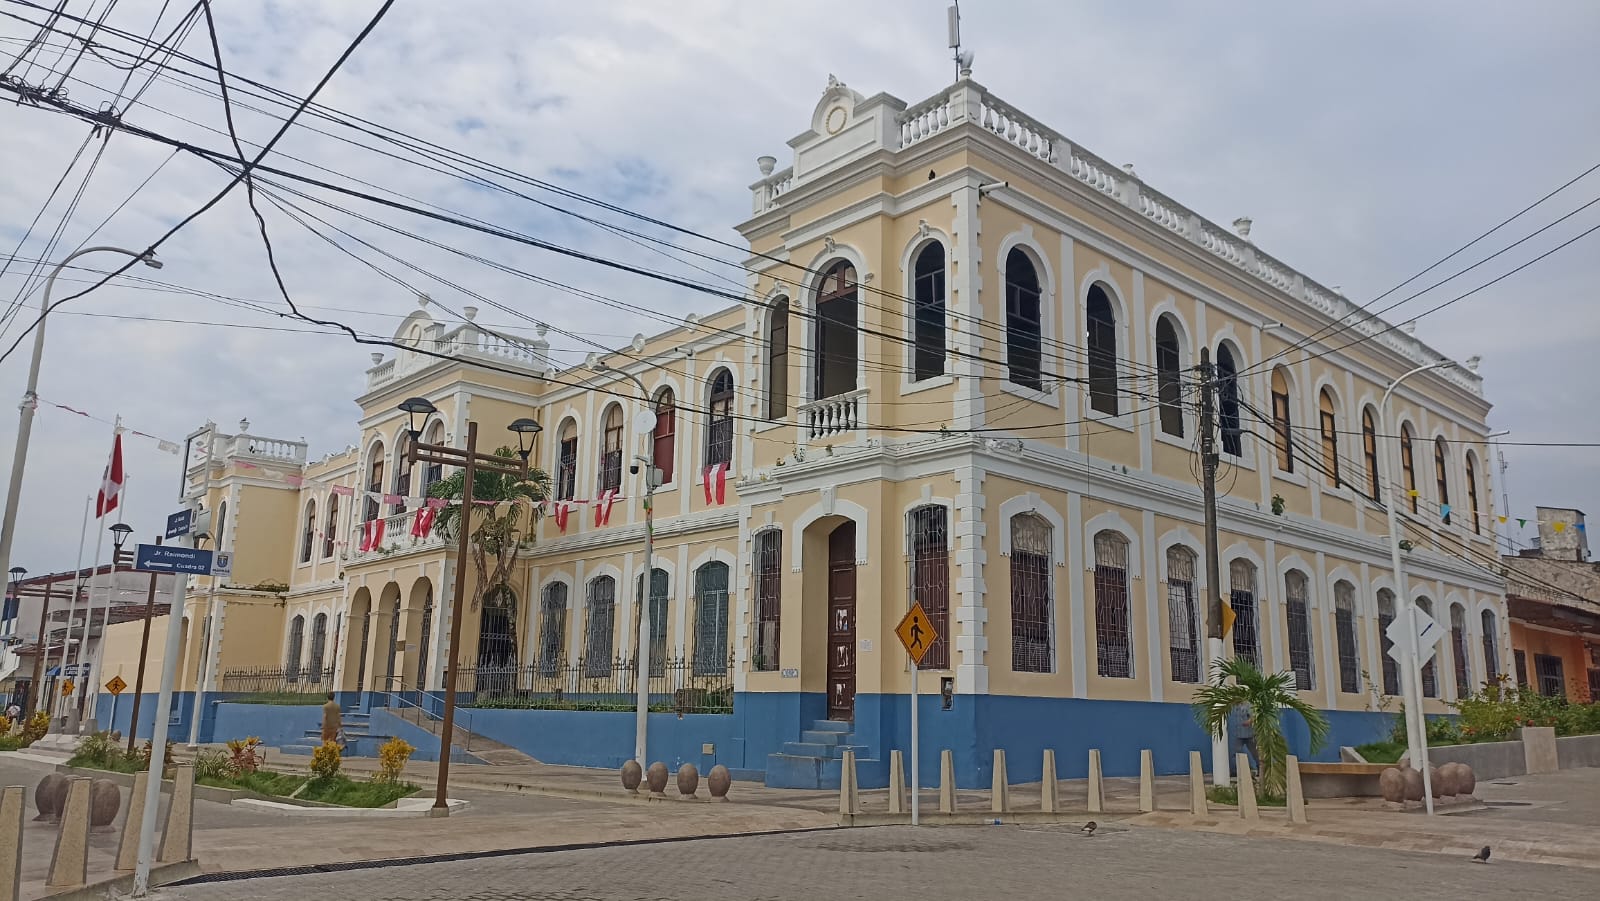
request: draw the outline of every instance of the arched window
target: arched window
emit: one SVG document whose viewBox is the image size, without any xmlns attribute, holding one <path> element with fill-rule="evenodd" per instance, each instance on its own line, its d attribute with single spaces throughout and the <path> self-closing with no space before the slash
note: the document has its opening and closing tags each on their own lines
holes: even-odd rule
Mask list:
<svg viewBox="0 0 1600 901">
<path fill-rule="evenodd" d="M 1375 500 L 1380 499 L 1380 475 L 1375 421 L 1370 407 L 1362 409 L 1362 433 L 1364 460 L 1367 472 L 1369 487 L 1369 497 Z"/>
<path fill-rule="evenodd" d="M 1401 465 L 1405 490 L 1409 499 L 1412 514 L 1418 513 L 1419 506 L 1415 466 L 1412 429 L 1409 424 L 1403 424 L 1401 428 Z"/>
<path fill-rule="evenodd" d="M 1288 380 L 1283 367 L 1275 367 L 1271 376 L 1272 422 L 1278 469 L 1291 474 L 1294 470 L 1294 447 L 1292 439 L 1292 421 Z"/>
<path fill-rule="evenodd" d="M 1355 589 L 1352 583 L 1340 579 L 1334 586 L 1335 606 L 1335 630 L 1341 691 L 1347 693 L 1359 693 L 1359 651 L 1355 611 Z"/>
<path fill-rule="evenodd" d="M 383 443 L 374 443 L 369 452 L 369 463 L 367 485 L 367 495 L 364 507 L 363 522 L 375 520 L 381 516 L 381 507 L 379 496 L 384 493 L 385 457 Z"/>
<path fill-rule="evenodd" d="M 1217 351 L 1216 376 L 1218 388 L 1219 427 L 1223 453 L 1237 457 L 1242 456 L 1243 447 L 1236 359 L 1227 344 L 1221 344 Z"/>
<path fill-rule="evenodd" d="M 674 474 L 675 440 L 675 399 L 671 388 L 663 388 L 657 394 L 654 405 L 656 421 L 652 436 L 654 465 L 661 470 L 663 484 L 672 483 Z"/>
<path fill-rule="evenodd" d="M 723 562 L 712 561 L 701 566 L 695 573 L 695 610 L 693 672 L 698 675 L 716 675 L 726 673 L 728 669 L 729 639 L 728 611 L 729 607 L 729 566 Z"/>
<path fill-rule="evenodd" d="M 426 497 L 431 496 L 432 486 L 443 480 L 443 464 L 438 462 L 429 462 L 424 464 L 420 496 Z M 445 443 L 444 423 L 435 421 L 427 430 L 424 439 L 424 444 L 441 445 Z"/>
<path fill-rule="evenodd" d="M 418 645 L 418 652 L 415 684 L 419 691 L 426 691 L 428 687 L 428 665 L 434 608 L 432 587 L 430 582 L 421 613 L 420 639 Z"/>
<path fill-rule="evenodd" d="M 1465 455 L 1465 477 L 1471 523 L 1474 534 L 1482 534 L 1482 525 L 1480 515 L 1476 461 L 1474 452 L 1468 451 Z"/>
<path fill-rule="evenodd" d="M 1012 517 L 1010 524 L 1010 566 L 1012 634 L 1012 667 L 1014 671 L 1044 673 L 1053 670 L 1052 634 L 1053 612 L 1051 577 L 1052 528 L 1044 518 L 1032 513 L 1021 513 Z"/>
<path fill-rule="evenodd" d="M 1295 675 L 1297 690 L 1310 691 L 1314 688 L 1311 632 L 1309 612 L 1308 580 L 1305 574 L 1297 570 L 1290 570 L 1285 577 L 1286 615 L 1290 665 Z"/>
<path fill-rule="evenodd" d="M 557 453 L 556 500 L 571 500 L 575 498 L 576 476 L 578 457 L 578 435 L 575 421 L 569 419 L 564 422 L 559 433 Z"/>
<path fill-rule="evenodd" d="M 608 575 L 595 578 L 589 582 L 586 609 L 586 629 L 584 674 L 589 677 L 607 676 L 612 673 L 614 631 L 615 579 Z"/>
<path fill-rule="evenodd" d="M 1159 419 L 1162 432 L 1177 437 L 1184 436 L 1184 422 L 1182 400 L 1181 353 L 1177 330 L 1172 317 L 1164 314 L 1157 321 L 1155 355 L 1158 383 L 1158 395 L 1160 406 Z"/>
<path fill-rule="evenodd" d="M 852 392 L 857 389 L 858 365 L 858 294 L 856 269 L 849 263 L 841 260 L 832 265 L 824 276 L 818 290 L 815 330 L 815 369 L 813 381 L 813 399 L 818 400 Z"/>
<path fill-rule="evenodd" d="M 1329 486 L 1337 488 L 1343 483 L 1340 474 L 1336 409 L 1334 398 L 1330 390 L 1324 386 L 1319 396 L 1319 425 L 1322 449 L 1324 476 Z"/>
<path fill-rule="evenodd" d="M 1097 283 L 1089 289 L 1086 302 L 1087 328 L 1087 357 L 1090 404 L 1092 410 L 1114 416 L 1119 412 L 1115 312 L 1104 288 Z"/>
<path fill-rule="evenodd" d="M 767 348 L 768 375 L 767 382 L 767 417 L 774 420 L 781 419 L 787 415 L 788 408 L 789 360 L 789 300 L 785 297 L 776 299 L 768 321 Z"/>
<path fill-rule="evenodd" d="M 732 457 L 734 426 L 733 412 L 734 390 L 733 376 L 728 369 L 719 369 L 710 380 L 710 388 L 704 465 L 709 466 L 721 464 L 731 465 Z"/>
<path fill-rule="evenodd" d="M 945 669 L 949 667 L 949 594 L 950 582 L 948 548 L 948 508 L 941 505 L 926 505 L 912 510 L 907 523 L 911 553 L 910 603 L 920 603 L 931 622 L 937 636 L 925 654 L 919 666 L 923 669 Z"/>
<path fill-rule="evenodd" d="M 1040 279 L 1032 261 L 1021 248 L 1012 248 L 1006 259 L 1005 282 L 1008 378 L 1011 382 L 1037 390 L 1042 390 L 1042 332 Z"/>
<path fill-rule="evenodd" d="M 402 646 L 400 640 L 400 623 L 401 603 L 397 597 L 389 608 L 389 634 L 388 641 L 387 662 L 382 690 L 391 691 L 398 688 L 396 677 L 398 675 L 396 666 L 397 658 Z"/>
<path fill-rule="evenodd" d="M 1438 658 L 1437 652 L 1422 668 L 1421 675 L 1423 693 L 1424 697 L 1438 698 L 1439 694 L 1436 675 L 1436 662 Z M 1417 598 L 1416 606 L 1419 611 L 1427 614 L 1431 617 L 1433 613 L 1431 601 L 1425 597 Z"/>
<path fill-rule="evenodd" d="M 780 627 L 781 618 L 782 532 L 777 529 L 768 529 L 756 535 L 754 552 L 755 600 L 756 634 L 752 668 L 758 671 L 774 671 L 779 669 Z"/>
<path fill-rule="evenodd" d="M 396 514 L 404 513 L 407 508 L 406 499 L 410 494 L 411 489 L 413 464 L 410 458 L 410 447 L 413 441 L 408 430 L 402 434 L 398 444 L 393 493 L 401 499 L 393 507 L 392 512 Z"/>
<path fill-rule="evenodd" d="M 1453 660 L 1457 699 L 1465 698 L 1472 693 L 1471 683 L 1469 653 L 1465 609 L 1461 604 L 1452 604 L 1450 609 L 1451 648 Z"/>
<path fill-rule="evenodd" d="M 300 680 L 305 626 L 305 616 L 297 615 L 291 619 L 285 667 L 285 681 L 289 683 L 296 683 Z"/>
<path fill-rule="evenodd" d="M 1435 450 L 1435 457 L 1437 500 L 1440 506 L 1442 520 L 1444 524 L 1448 524 L 1452 521 L 1449 511 L 1450 498 L 1448 484 L 1448 451 L 1446 441 L 1443 436 L 1439 436 L 1434 442 Z"/>
<path fill-rule="evenodd" d="M 324 679 L 324 673 L 328 618 L 326 613 L 318 613 L 313 621 L 309 662 L 309 681 L 314 684 L 321 684 Z M 331 672 L 327 675 L 331 678 Z"/>
<path fill-rule="evenodd" d="M 607 407 L 602 421 L 603 427 L 597 491 L 602 492 L 620 490 L 623 464 L 624 429 L 622 407 L 618 404 L 612 404 Z"/>
<path fill-rule="evenodd" d="M 1101 677 L 1132 678 L 1127 556 L 1128 540 L 1118 532 L 1104 530 L 1094 537 L 1095 563 L 1094 577 L 1095 591 L 1095 629 L 1097 653 L 1097 672 Z"/>
<path fill-rule="evenodd" d="M 568 585 L 563 582 L 553 582 L 546 585 L 542 593 L 538 668 L 540 674 L 547 677 L 557 675 L 562 665 L 564 656 L 568 599 Z"/>
<path fill-rule="evenodd" d="M 315 500 L 307 502 L 301 548 L 300 563 L 309 563 L 312 559 L 317 521 Z"/>
<path fill-rule="evenodd" d="M 1481 612 L 1481 641 L 1482 641 L 1486 680 L 1493 682 L 1498 680 L 1501 674 L 1499 669 L 1498 652 L 1498 637 L 1496 619 L 1494 612 L 1486 609 Z"/>
<path fill-rule="evenodd" d="M 223 551 L 227 549 L 225 542 L 227 537 L 226 533 L 228 522 L 228 503 L 224 500 L 218 504 L 215 526 L 215 534 L 214 546 L 217 551 Z"/>
<path fill-rule="evenodd" d="M 914 264 L 913 287 L 914 313 L 914 347 L 913 380 L 918 381 L 943 375 L 945 370 L 946 336 L 946 289 L 945 250 L 940 242 L 931 241 L 918 253 Z"/>
<path fill-rule="evenodd" d="M 1401 694 L 1400 688 L 1398 664 L 1389 652 L 1394 646 L 1387 633 L 1396 616 L 1395 597 L 1392 591 L 1386 588 L 1377 590 L 1378 624 L 1382 668 L 1383 694 L 1393 696 Z"/>
<path fill-rule="evenodd" d="M 649 673 L 657 678 L 665 673 L 666 644 L 670 579 L 665 569 L 655 568 L 651 572 L 649 599 Z M 644 584 L 644 574 L 640 573 L 637 581 L 634 626 L 630 638 L 636 643 L 640 625 L 638 617 L 643 614 Z"/>
<path fill-rule="evenodd" d="M 1236 617 L 1232 632 L 1235 657 L 1249 660 L 1259 668 L 1261 664 L 1261 655 L 1256 610 L 1256 569 L 1253 563 L 1244 559 L 1235 559 L 1230 565 L 1230 605 Z"/>
<path fill-rule="evenodd" d="M 1169 640 L 1172 677 L 1174 681 L 1195 683 L 1201 680 L 1201 651 L 1195 589 L 1195 573 L 1196 555 L 1192 549 L 1176 544 L 1167 551 L 1167 593 L 1169 620 Z"/>
<path fill-rule="evenodd" d="M 337 538 L 340 533 L 340 497 L 336 494 L 330 494 L 328 501 L 328 507 L 325 531 L 323 537 L 322 557 L 326 559 L 334 556 Z"/>
</svg>

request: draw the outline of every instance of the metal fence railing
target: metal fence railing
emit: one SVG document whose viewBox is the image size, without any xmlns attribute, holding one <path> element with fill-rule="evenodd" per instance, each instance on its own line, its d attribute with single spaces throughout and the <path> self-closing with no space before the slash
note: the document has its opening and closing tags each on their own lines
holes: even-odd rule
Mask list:
<svg viewBox="0 0 1600 901">
<path fill-rule="evenodd" d="M 636 661 L 629 659 L 593 660 L 580 658 L 573 662 L 562 659 L 460 669 L 456 685 L 458 703 L 478 707 L 535 709 L 606 710 L 636 710 L 637 701 Z M 732 713 L 734 659 L 699 655 L 652 661 L 648 684 L 650 709 L 660 712 L 695 713 Z"/>
<path fill-rule="evenodd" d="M 310 693 L 334 690 L 334 671 L 331 666 L 319 670 L 308 667 L 295 668 L 273 667 L 255 667 L 223 671 L 220 683 L 220 691 L 230 693 Z"/>
</svg>

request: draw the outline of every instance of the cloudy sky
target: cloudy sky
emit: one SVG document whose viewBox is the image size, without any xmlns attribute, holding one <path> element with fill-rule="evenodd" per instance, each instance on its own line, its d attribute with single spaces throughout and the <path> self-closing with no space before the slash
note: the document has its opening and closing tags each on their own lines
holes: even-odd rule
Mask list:
<svg viewBox="0 0 1600 901">
<path fill-rule="evenodd" d="M 1140 3 L 967 0 L 963 37 L 977 55 L 975 77 L 1008 102 L 1220 223 L 1252 215 L 1258 246 L 1363 303 L 1600 161 L 1599 5 L 1587 0 L 1503 2 Z M 802 130 L 831 73 L 866 95 L 884 91 L 914 103 L 951 82 L 943 0 L 902 0 L 810 8 L 729 0 L 577 3 L 401 0 L 319 98 L 332 107 L 725 240 L 747 212 L 756 156 L 771 153 L 788 165 L 785 141 Z M 264 311 L 144 284 L 107 286 L 51 316 L 41 396 L 160 437 L 179 439 L 210 417 L 227 428 L 247 416 L 256 434 L 309 440 L 314 457 L 351 443 L 369 349 Z M 1481 354 L 1495 426 L 1521 441 L 1600 441 L 1600 425 L 1589 412 L 1599 328 L 1600 234 L 1421 321 L 1417 334 L 1456 359 Z M 547 239 L 725 286 L 738 270 L 711 265 L 715 278 L 550 210 L 296 128 L 277 150 L 352 178 Z M 111 139 L 53 257 L 92 241 L 141 249 L 227 181 L 217 168 L 126 134 Z M 224 60 L 230 70 L 297 94 L 307 92 L 379 5 L 378 0 L 218 3 Z M 84 496 L 97 487 L 112 428 L 47 406 L 37 415 L 13 561 L 36 572 L 73 565 Z M 662 323 L 568 295 L 313 206 L 311 211 L 438 276 L 505 303 L 518 315 L 487 308 L 479 321 L 526 333 L 540 319 L 579 337 L 550 337 L 571 358 Z M 312 314 L 385 335 L 415 306 L 411 294 L 264 205 L 288 290 Z M 237 192 L 160 248 L 166 269 L 129 273 L 282 311 L 243 195 Z M 82 122 L 5 102 L 0 105 L 0 254 L 9 257 L 89 130 Z M 722 304 L 506 242 L 384 213 L 381 218 L 552 280 L 677 315 Z M 1539 503 L 1600 509 L 1600 459 L 1593 448 L 1506 447 L 1514 515 Z M 125 118 L 151 130 L 224 149 L 222 106 L 194 78 L 157 79 Z M 127 439 L 131 524 L 146 538 L 173 507 L 179 462 L 146 439 Z M 1393 314 L 1420 313 L 1600 223 L 1599 204 Z M 0 307 L 14 301 L 100 143 L 94 140 L 0 282 Z M 1597 171 L 1448 265 L 1466 265 L 1600 196 Z M 124 74 L 90 53 L 63 82 L 72 101 L 94 108 L 114 94 Z M 11 75 L 54 86 L 73 58 L 55 36 Z M 440 282 L 368 253 L 408 284 L 457 309 L 474 301 Z M 160 0 L 120 0 L 106 24 L 147 35 Z M 27 343 L 0 364 L 0 397 L 19 397 L 26 377 Z M 0 16 L 0 70 L 37 29 Z M 277 122 L 241 106 L 236 121 L 245 141 L 265 142 Z M 187 54 L 209 58 L 203 24 L 182 45 Z M 175 1 L 156 32 L 164 37 L 189 4 Z M 8 322 L 0 348 L 9 347 L 33 313 Z M 56 286 L 59 299 L 90 275 L 69 271 Z M 0 448 L 11 448 L 16 425 L 0 416 Z M 0 12 L 40 19 L 38 11 L 0 0 Z M 91 0 L 68 0 L 67 11 L 87 14 Z"/>
</svg>

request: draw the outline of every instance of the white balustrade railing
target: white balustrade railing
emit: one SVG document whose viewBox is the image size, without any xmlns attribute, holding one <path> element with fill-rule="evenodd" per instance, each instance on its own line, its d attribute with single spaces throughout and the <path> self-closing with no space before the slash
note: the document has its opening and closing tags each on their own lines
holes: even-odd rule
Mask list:
<svg viewBox="0 0 1600 901">
<path fill-rule="evenodd" d="M 384 532 L 381 540 L 369 550 L 361 551 L 361 545 L 365 523 L 358 520 L 354 523 L 347 545 L 346 559 L 352 562 L 440 547 L 445 543 L 436 524 L 426 537 L 412 536 L 411 531 L 415 521 L 416 509 L 384 516 Z"/>
<path fill-rule="evenodd" d="M 800 405 L 796 410 L 808 438 L 813 439 L 854 431 L 860 428 L 862 423 L 862 414 L 866 405 L 867 389 L 858 389 L 851 392 Z"/>
<path fill-rule="evenodd" d="M 438 355 L 481 357 L 542 371 L 550 365 L 543 342 L 525 342 L 489 333 L 469 323 L 465 323 L 439 336 L 423 340 L 418 344 L 431 352 L 422 354 L 403 349 L 398 356 L 381 361 L 367 370 L 367 388 L 371 390 L 391 381 L 440 362 Z"/>
<path fill-rule="evenodd" d="M 389 358 L 370 368 L 367 372 L 367 385 L 369 390 L 387 382 L 395 377 L 397 361 L 393 358 Z"/>
<path fill-rule="evenodd" d="M 227 457 L 246 457 L 290 463 L 304 463 L 306 459 L 307 445 L 303 442 L 264 438 L 246 434 L 231 436 L 225 449 Z"/>
<path fill-rule="evenodd" d="M 904 111 L 899 116 L 901 147 L 908 147 L 937 133 L 950 125 L 952 118 L 951 103 L 949 95 L 939 95 Z"/>
</svg>

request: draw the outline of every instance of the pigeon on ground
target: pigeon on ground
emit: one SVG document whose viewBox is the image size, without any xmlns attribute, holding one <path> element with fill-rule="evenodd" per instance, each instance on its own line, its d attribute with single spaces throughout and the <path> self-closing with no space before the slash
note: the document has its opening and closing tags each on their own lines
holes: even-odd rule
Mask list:
<svg viewBox="0 0 1600 901">
<path fill-rule="evenodd" d="M 1491 847 L 1487 845 L 1480 849 L 1476 855 L 1470 859 L 1475 862 L 1487 863 L 1491 854 Z"/>
<path fill-rule="evenodd" d="M 1094 834 L 1098 827 L 1097 822 L 1090 820 L 1080 830 L 1083 834 L 1091 836 Z"/>
</svg>

